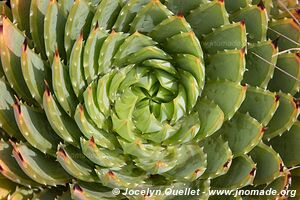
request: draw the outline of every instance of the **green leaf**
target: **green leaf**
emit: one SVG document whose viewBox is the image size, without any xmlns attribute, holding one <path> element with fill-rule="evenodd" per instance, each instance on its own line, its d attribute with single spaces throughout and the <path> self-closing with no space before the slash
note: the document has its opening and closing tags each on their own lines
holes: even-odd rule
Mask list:
<svg viewBox="0 0 300 200">
<path fill-rule="evenodd" d="M 41 57 L 35 53 L 26 45 L 25 45 L 22 52 L 21 59 L 22 70 L 23 76 L 28 87 L 32 97 L 40 104 L 42 105 L 42 101 L 44 89 L 44 80 L 48 80 L 50 79 L 50 75 L 51 73 L 50 68 L 47 63 L 43 61 Z"/>
<path fill-rule="evenodd" d="M 177 155 L 186 155 L 184 156 L 178 156 L 177 159 L 177 164 L 175 168 L 163 174 L 166 176 L 173 179 L 174 180 L 186 182 L 191 182 L 195 180 L 201 176 L 204 172 L 206 168 L 207 164 L 206 159 L 207 156 L 199 146 L 195 144 L 188 144 L 178 147 L 177 151 L 178 151 Z"/>
<path fill-rule="evenodd" d="M 120 12 L 120 13 L 115 21 L 113 28 L 114 29 L 119 32 L 128 32 L 130 28 L 130 24 L 133 20 L 138 12 L 142 9 L 142 7 L 150 2 L 150 0 L 129 0 L 123 7 Z"/>
<path fill-rule="evenodd" d="M 250 0 L 225 0 L 225 2 L 226 10 L 230 13 L 236 12 L 237 11 L 241 9 L 241 8 L 245 8 L 248 4 L 249 6 Z"/>
<path fill-rule="evenodd" d="M 107 187 L 123 189 L 128 188 L 135 188 L 140 185 L 144 183 L 144 181 L 147 177 L 144 173 L 133 167 L 128 165 L 125 169 L 124 167 L 122 170 L 118 171 L 107 169 L 102 169 L 98 167 L 97 166 L 95 170 L 100 179 L 102 184 Z"/>
<path fill-rule="evenodd" d="M 299 91 L 300 85 L 298 81 L 278 70 L 275 70 L 274 75 L 270 82 L 268 86 L 269 89 L 273 91 L 281 91 L 285 93 L 290 93 L 288 94 L 294 95 Z M 298 79 L 300 79 L 300 57 L 295 54 L 291 53 L 287 53 L 279 56 L 276 64 L 279 68 L 283 70 L 289 74 L 297 78 Z"/>
<path fill-rule="evenodd" d="M 182 32 L 183 33 L 191 32 L 192 30 L 190 26 L 187 22 L 184 17 L 178 16 L 170 16 L 155 27 L 149 34 L 154 40 L 160 43 L 164 42 L 167 39 L 173 36 L 177 35 Z"/>
<path fill-rule="evenodd" d="M 25 37 L 21 31 L 17 29 L 17 27 L 11 22 L 10 22 L 8 18 L 3 18 L 3 34 L 1 31 L 0 35 L 4 38 L 0 40 L 1 44 L 1 58 L 3 70 L 10 85 L 13 90 L 15 90 L 18 95 L 28 102 L 33 102 L 23 76 L 22 75 L 21 62 L 20 57 L 21 59 L 22 48 Z"/>
<path fill-rule="evenodd" d="M 68 145 L 64 145 L 60 144 L 61 145 L 58 145 L 56 154 L 57 156 L 57 160 L 66 171 L 72 176 L 84 181 L 89 182 L 96 182 L 99 180 L 98 179 L 93 169 L 93 164 L 82 154 L 80 150 L 79 150 L 74 147 Z"/>
<path fill-rule="evenodd" d="M 214 28 L 217 28 L 223 25 L 229 24 L 228 15 L 225 8 L 224 3 L 223 1 L 216 0 L 211 2 L 200 5 L 197 9 L 191 10 L 188 16 L 187 15 L 187 20 L 193 29 L 198 38 L 202 38 L 203 34 L 207 34 L 211 32 Z M 209 19 L 211 20 L 206 20 Z"/>
<path fill-rule="evenodd" d="M 156 26 L 161 23 L 161 22 L 167 18 L 172 15 L 172 12 L 167 9 L 160 1 L 151 1 L 140 10 L 137 13 L 131 24 L 130 32 L 132 33 L 136 31 L 143 33 L 147 33 L 151 32 L 154 28 Z"/>
<path fill-rule="evenodd" d="M 283 18 L 285 19 L 275 20 L 271 21 L 269 25 L 268 36 L 270 38 L 273 40 L 277 39 L 279 36 L 278 45 L 280 51 L 298 47 L 298 43 L 300 42 L 300 28 L 292 18 Z M 280 36 L 282 35 L 286 36 L 284 37 Z"/>
<path fill-rule="evenodd" d="M 206 179 L 210 178 L 212 179 L 227 173 L 231 165 L 233 156 L 231 151 L 228 145 L 228 142 L 226 142 L 221 138 L 223 137 L 211 137 L 204 141 L 204 151 L 207 155 L 207 168 L 204 173 L 200 178 L 202 179 Z"/>
<path fill-rule="evenodd" d="M 179 54 L 175 56 L 174 61 L 176 62 L 177 68 L 177 69 L 179 68 L 186 71 L 190 73 L 194 76 L 197 81 L 198 85 L 201 89 L 202 90 L 204 86 L 204 82 L 205 72 L 204 62 L 202 59 L 189 54 Z"/>
<path fill-rule="evenodd" d="M 292 167 L 300 164 L 300 160 L 299 157 L 296 152 L 299 152 L 299 141 L 300 122 L 298 121 L 294 123 L 294 124 L 289 131 L 285 132 L 282 136 L 278 136 L 274 138 L 270 141 L 270 143 L 276 152 L 278 152 L 283 160 L 285 165 L 288 167 Z"/>
<path fill-rule="evenodd" d="M 14 99 L 13 93 L 7 83 L 3 76 L 1 79 L 0 77 L 0 125 L 1 129 L 2 129 L 11 136 L 16 138 L 20 140 L 24 140 L 24 139 L 18 128 L 18 126 L 15 120 L 14 116 L 14 112 L 12 106 L 14 103 L 15 97 Z"/>
<path fill-rule="evenodd" d="M 81 135 L 82 135 L 73 118 L 66 114 L 65 112 L 58 103 L 57 101 L 51 93 L 49 89 L 50 88 L 46 88 L 43 98 L 43 106 L 48 120 L 51 126 L 58 136 L 62 138 L 66 142 L 78 147 L 79 145 L 79 139 Z"/>
<path fill-rule="evenodd" d="M 17 0 L 13 0 L 9 3 L 11 3 L 11 8 L 13 16 L 13 19 L 17 22 L 19 30 L 25 31 L 27 36 L 30 37 L 30 22 L 29 24 L 30 18 L 30 10 L 31 0 L 21 0 L 23 1 Z"/>
<path fill-rule="evenodd" d="M 218 135 L 222 135 L 225 140 L 228 141 L 229 146 L 232 151 L 234 156 L 240 156 L 252 150 L 260 141 L 263 135 L 264 131 L 262 125 L 253 118 L 252 119 L 249 115 L 238 113 L 236 113 L 234 117 L 229 121 L 225 122 L 221 129 L 217 132 Z"/>
<path fill-rule="evenodd" d="M 85 104 L 85 109 L 86 107 L 87 112 L 93 121 L 97 126 L 97 127 L 101 129 L 106 127 L 106 124 L 105 124 L 107 116 L 104 115 L 100 110 L 97 103 L 97 92 L 96 94 L 97 87 L 96 82 L 92 82 L 87 88 L 84 93 L 83 96 Z"/>
<path fill-rule="evenodd" d="M 270 147 L 262 143 L 259 143 L 249 154 L 254 162 L 257 163 L 257 169 L 256 174 L 254 180 L 254 185 L 259 185 L 271 182 L 272 181 L 280 175 L 280 170 L 282 162 L 280 156 Z"/>
<path fill-rule="evenodd" d="M 165 4 L 168 8 L 169 9 L 175 14 L 180 14 L 185 15 L 189 13 L 192 10 L 196 8 L 201 4 L 206 4 L 207 2 L 207 0 L 192 0 L 185 2 L 187 1 L 181 0 L 166 0 Z"/>
<path fill-rule="evenodd" d="M 246 30 L 245 25 L 242 21 L 241 23 L 236 23 L 225 25 L 221 27 L 216 29 L 212 32 L 207 35 L 206 34 L 203 38 L 203 42 L 201 44 L 204 50 L 205 51 L 210 54 L 215 53 L 217 53 L 217 51 L 224 51 L 225 49 L 230 50 L 237 49 L 241 49 L 245 47 L 246 45 L 247 38 L 246 37 Z"/>
<path fill-rule="evenodd" d="M 224 113 L 225 117 L 225 120 L 231 119 L 235 113 L 241 105 L 245 98 L 247 88 L 246 86 L 242 86 L 236 83 L 227 81 L 208 81 L 205 86 L 202 96 L 207 96 L 208 99 L 213 101 L 221 108 Z"/>
<path fill-rule="evenodd" d="M 77 124 L 79 128 L 85 137 L 88 138 L 94 137 L 95 143 L 100 146 L 106 148 L 113 150 L 115 149 L 116 141 L 117 143 L 115 136 L 111 133 L 109 133 L 104 130 L 98 128 L 92 121 L 86 110 L 86 109 L 83 105 L 79 104 L 76 109 L 75 115 L 74 117 Z"/>
<path fill-rule="evenodd" d="M 108 36 L 104 42 L 102 46 L 100 51 L 100 55 L 98 59 L 99 68 L 98 69 L 98 74 L 105 74 L 111 70 L 113 62 L 113 59 L 121 45 L 128 36 L 128 34 L 126 34 L 119 32 L 119 33 L 112 31 Z"/>
<path fill-rule="evenodd" d="M 197 134 L 200 129 L 200 122 L 198 118 L 198 113 L 194 112 L 196 113 L 191 113 L 191 114 L 181 119 L 181 121 L 176 123 L 180 123 L 180 128 L 177 132 L 170 136 L 167 140 L 162 143 L 166 145 L 174 144 L 172 145 L 187 143 L 193 140 Z"/>
<path fill-rule="evenodd" d="M 245 8 L 244 8 L 230 16 L 231 21 L 237 22 L 238 21 L 245 20 L 246 25 L 247 35 L 248 42 L 252 42 L 264 41 L 266 40 L 266 36 L 268 23 L 268 18 L 266 9 L 260 6 L 256 5 L 250 5 Z"/>
<path fill-rule="evenodd" d="M 80 143 L 81 141 L 81 148 L 83 153 L 88 159 L 94 163 L 103 167 L 111 168 L 115 168 L 117 169 L 122 167 L 126 165 L 124 156 L 119 152 L 115 151 L 108 150 L 104 148 L 99 148 L 95 143 L 93 137 L 89 140 L 84 140 L 86 139 L 81 138 Z"/>
<path fill-rule="evenodd" d="M 199 119 L 201 123 L 200 129 L 196 136 L 196 140 L 201 140 L 211 135 L 221 128 L 224 121 L 224 114 L 220 107 L 212 101 L 211 101 L 206 98 L 199 99 L 195 107 L 195 111 L 197 111 L 199 116 Z"/>
<path fill-rule="evenodd" d="M 115 21 L 119 15 L 120 11 L 122 7 L 121 6 L 122 1 L 120 0 L 111 1 L 109 0 L 101 0 L 100 4 L 98 6 L 97 4 L 97 9 L 93 18 L 91 28 L 93 28 L 97 25 L 105 30 L 110 30 L 114 24 L 116 22 Z"/>
<path fill-rule="evenodd" d="M 73 46 L 78 37 L 80 36 L 81 32 L 83 33 L 83 37 L 86 38 L 90 30 L 90 26 L 93 15 L 88 0 L 79 0 L 75 1 L 70 10 L 66 23 L 65 28 L 64 44 L 67 54 L 68 58 L 70 54 Z"/>
<path fill-rule="evenodd" d="M 74 114 L 77 103 L 77 99 L 72 87 L 68 69 L 61 61 L 60 56 L 56 53 L 52 66 L 52 83 L 55 95 L 58 101 L 62 107 L 69 116 L 73 116 Z"/>
<path fill-rule="evenodd" d="M 190 112 L 196 104 L 197 102 L 197 100 L 200 95 L 201 94 L 203 85 L 198 85 L 197 81 L 194 76 L 190 73 L 186 71 L 180 70 L 179 72 L 181 80 L 181 82 L 185 89 L 186 93 L 186 105 L 187 111 Z"/>
<path fill-rule="evenodd" d="M 49 185 L 53 186 L 60 185 L 64 185 L 69 182 L 71 178 L 64 170 L 60 165 L 60 164 L 50 157 L 43 154 L 39 151 L 28 146 L 23 143 L 17 144 L 12 143 L 13 147 L 13 154 L 19 165 L 22 169 L 30 178 L 39 183 L 45 185 Z"/>
<path fill-rule="evenodd" d="M 233 159 L 231 166 L 229 170 L 226 174 L 216 178 L 212 180 L 211 184 L 212 188 L 225 189 L 234 189 L 239 188 L 252 184 L 255 174 L 256 169 L 255 166 L 254 162 L 247 156 L 244 155 Z"/>
<path fill-rule="evenodd" d="M 67 59 L 64 44 L 64 34 L 67 17 L 68 16 L 64 15 L 65 5 L 68 0 L 62 0 L 64 1 L 58 3 L 55 1 L 50 1 L 50 2 L 47 9 L 44 20 L 44 38 L 46 54 L 51 63 L 53 61 L 54 55 L 57 50 L 63 59 Z"/>
<path fill-rule="evenodd" d="M 80 35 L 79 37 L 74 44 L 71 53 L 69 64 L 69 75 L 73 90 L 74 91 L 76 96 L 80 99 L 82 98 L 82 94 L 86 87 L 86 85 L 84 77 L 83 58 L 83 50 L 84 48 L 83 35 Z"/>
<path fill-rule="evenodd" d="M 126 59 L 132 54 L 136 52 L 137 52 L 143 48 L 148 46 L 152 46 L 156 44 L 151 38 L 137 32 L 134 33 L 127 38 L 125 40 L 119 48 L 114 57 L 114 65 L 120 67 L 124 66 Z"/>
<path fill-rule="evenodd" d="M 92 82 L 96 77 L 98 74 L 98 67 L 99 69 L 98 59 L 100 55 L 100 51 L 105 39 L 107 38 L 107 33 L 103 30 L 100 28 L 96 28 L 91 31 L 91 32 L 86 42 L 83 54 L 83 63 L 85 79 L 87 83 L 88 84 Z"/>
<path fill-rule="evenodd" d="M 241 82 L 241 79 L 242 81 L 245 70 L 246 63 L 245 58 L 245 49 L 240 49 L 242 50 L 226 50 L 212 55 L 208 55 L 206 62 L 206 75 L 209 80 L 228 80 L 234 82 Z"/>
<path fill-rule="evenodd" d="M 13 106 L 14 109 L 15 119 L 22 134 L 27 141 L 34 147 L 42 152 L 46 154 L 54 155 L 58 142 L 59 144 L 59 139 L 51 127 L 44 113 L 39 112 L 30 107 L 20 103 L 21 102 L 16 102 Z"/>
<path fill-rule="evenodd" d="M 279 105 L 278 96 L 274 93 L 269 92 L 269 91 L 256 87 L 248 87 L 245 100 L 241 106 L 239 110 L 241 112 L 246 114 L 247 113 L 254 118 L 264 126 L 267 126 L 270 120 L 271 120 Z"/>
<path fill-rule="evenodd" d="M 256 86 L 264 88 L 266 88 L 269 82 L 273 75 L 274 71 L 274 66 L 271 65 L 255 55 L 256 54 L 269 62 L 276 65 L 277 57 L 278 56 L 274 55 L 278 53 L 278 50 L 274 44 L 269 39 L 269 41 L 250 44 L 247 50 L 248 52 L 246 56 L 246 67 L 247 69 L 244 75 L 244 77 L 243 82 L 251 85 L 252 86 Z"/>
<path fill-rule="evenodd" d="M 98 183 L 90 183 L 79 181 L 76 183 L 70 184 L 71 198 L 75 200 L 99 200 L 100 197 L 102 199 L 100 200 L 105 200 L 114 199 L 118 200 L 122 199 L 112 194 L 111 189 L 111 188 L 104 187 L 102 184 Z"/>
<path fill-rule="evenodd" d="M 12 156 L 12 146 L 2 140 L 0 142 L 0 166 L 1 170 L 0 171 L 3 176 L 12 181 L 25 186 L 39 186 L 39 184 L 34 181 L 27 176 L 22 170 L 19 166 L 15 159 Z"/>
<path fill-rule="evenodd" d="M 45 48 L 44 37 L 44 20 L 50 0 L 41 1 L 35 0 L 31 0 L 31 4 L 30 8 L 31 14 L 29 15 L 30 21 L 30 29 L 33 41 L 39 53 L 41 53 L 42 57 L 45 58 L 46 58 Z"/>
<path fill-rule="evenodd" d="M 299 113 L 298 108 L 292 96 L 288 94 L 280 93 L 278 93 L 279 97 L 280 97 L 279 102 L 279 106 L 276 112 L 270 122 L 268 126 L 268 128 L 266 132 L 265 131 L 264 139 L 268 139 L 268 140 L 276 136 L 280 135 L 287 130 L 289 130 L 297 119 Z"/>
</svg>

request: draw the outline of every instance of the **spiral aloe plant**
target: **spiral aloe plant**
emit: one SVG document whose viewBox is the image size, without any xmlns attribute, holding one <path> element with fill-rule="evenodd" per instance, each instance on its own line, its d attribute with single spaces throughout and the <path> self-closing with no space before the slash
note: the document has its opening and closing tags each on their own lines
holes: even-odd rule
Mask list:
<svg viewBox="0 0 300 200">
<path fill-rule="evenodd" d="M 300 164 L 300 123 L 297 119 L 299 111 L 300 65 L 299 47 L 300 37 L 299 13 L 297 0 L 286 1 L 278 0 L 83 0 L 11 0 L 9 5 L 0 1 L 1 18 L 0 23 L 1 76 L 0 83 L 0 123 L 2 131 L 0 145 L 0 198 L 19 199 L 206 199 L 269 199 L 284 198 L 277 194 L 273 196 L 214 196 L 207 194 L 210 189 L 248 190 L 273 188 L 279 191 L 291 188 L 300 191 L 300 172 L 296 169 Z M 111 193 L 113 188 L 124 189 L 163 188 L 200 188 L 201 194 L 194 196 L 129 196 Z"/>
</svg>

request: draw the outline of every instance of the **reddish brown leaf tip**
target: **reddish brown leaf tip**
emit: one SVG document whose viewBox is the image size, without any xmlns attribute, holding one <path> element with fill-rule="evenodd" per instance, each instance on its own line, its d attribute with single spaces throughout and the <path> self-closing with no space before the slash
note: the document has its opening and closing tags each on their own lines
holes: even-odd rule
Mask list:
<svg viewBox="0 0 300 200">
<path fill-rule="evenodd" d="M 300 53 L 296 53 L 296 56 L 300 58 Z"/>
<path fill-rule="evenodd" d="M 20 102 L 17 96 L 15 96 L 15 103 L 13 104 L 13 108 L 14 106 L 16 110 L 17 108 L 18 114 L 21 114 L 21 109 Z"/>
<path fill-rule="evenodd" d="M 275 96 L 275 100 L 277 103 L 280 99 L 280 96 L 278 95 Z"/>
<path fill-rule="evenodd" d="M 107 172 L 108 176 L 113 177 L 115 176 L 114 172 L 110 170 L 109 170 L 108 174 Z"/>
<path fill-rule="evenodd" d="M 258 6 L 261 10 L 265 10 L 265 6 L 262 0 L 258 3 L 257 7 Z"/>
<path fill-rule="evenodd" d="M 261 132 L 262 134 L 266 132 L 268 129 L 268 127 L 263 127 L 261 130 Z"/>
<path fill-rule="evenodd" d="M 0 164 L 0 170 L 1 172 L 5 170 L 4 169 Z"/>
<path fill-rule="evenodd" d="M 253 168 L 250 173 L 250 176 L 254 176 L 256 171 L 256 168 Z"/>
<path fill-rule="evenodd" d="M 64 157 L 67 157 L 67 155 L 64 149 L 60 147 L 58 151 L 58 153 L 62 154 Z"/>
<path fill-rule="evenodd" d="M 74 184 L 73 189 L 74 191 L 82 193 L 83 191 L 81 187 L 77 184 Z"/>
<path fill-rule="evenodd" d="M 58 58 L 59 58 L 59 50 L 57 48 L 55 51 L 55 57 Z"/>
<path fill-rule="evenodd" d="M 224 0 L 218 0 L 219 2 L 224 3 Z"/>
<path fill-rule="evenodd" d="M 184 13 L 182 11 L 178 11 L 176 15 L 180 18 L 184 18 Z"/>
<path fill-rule="evenodd" d="M 28 46 L 28 42 L 26 38 L 25 39 L 23 43 L 23 51 L 25 52 L 26 51 Z"/>
<path fill-rule="evenodd" d="M 284 166 L 282 162 L 281 161 L 279 171 L 282 172 L 284 171 Z"/>
<path fill-rule="evenodd" d="M 3 26 L 4 25 L 0 24 L 0 33 L 3 33 Z"/>
<path fill-rule="evenodd" d="M 23 163 L 24 161 L 24 159 L 20 152 L 17 152 L 17 154 L 19 158 Z"/>
<path fill-rule="evenodd" d="M 97 20 L 94 30 L 95 28 L 95 30 L 99 28 L 99 24 Z"/>
<path fill-rule="evenodd" d="M 84 107 L 81 103 L 79 106 L 79 110 L 82 114 L 84 111 Z"/>
<path fill-rule="evenodd" d="M 245 47 L 240 50 L 242 54 L 245 54 L 246 50 L 246 47 Z"/>
<path fill-rule="evenodd" d="M 246 21 L 244 20 L 246 19 L 244 19 L 240 21 L 240 24 L 243 26 L 245 26 Z"/>
<path fill-rule="evenodd" d="M 224 162 L 223 168 L 228 168 L 230 163 L 230 160 L 228 160 L 225 164 Z"/>
<path fill-rule="evenodd" d="M 92 136 L 89 141 L 91 145 L 94 145 L 95 143 L 94 137 Z"/>
<path fill-rule="evenodd" d="M 48 82 L 46 81 L 48 80 L 44 80 L 45 87 L 45 91 L 47 95 L 47 96 L 51 96 L 51 94 Z"/>
<path fill-rule="evenodd" d="M 300 98 L 294 98 L 293 100 L 296 105 L 297 110 L 299 107 L 300 109 Z"/>
<path fill-rule="evenodd" d="M 81 30 L 80 35 L 80 40 L 83 40 L 84 36 L 83 30 Z"/>
<path fill-rule="evenodd" d="M 275 38 L 277 39 L 272 40 L 272 43 L 275 49 L 277 49 L 278 45 L 278 44 L 280 37 Z"/>
</svg>

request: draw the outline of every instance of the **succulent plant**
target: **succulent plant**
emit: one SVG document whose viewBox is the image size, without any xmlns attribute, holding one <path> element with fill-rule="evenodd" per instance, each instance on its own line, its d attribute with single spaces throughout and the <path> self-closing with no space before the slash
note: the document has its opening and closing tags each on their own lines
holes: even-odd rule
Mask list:
<svg viewBox="0 0 300 200">
<path fill-rule="evenodd" d="M 274 0 L 119 0 L 11 0 L 9 6 L 1 0 L 0 48 L 1 52 L 0 107 L 1 140 L 0 145 L 0 198 L 19 199 L 203 199 L 270 199 L 283 198 L 278 194 L 274 196 L 214 196 L 207 194 L 210 189 L 248 190 L 273 188 L 279 191 L 291 188 L 300 191 L 300 173 L 297 168 L 300 164 L 300 123 L 297 119 L 299 114 L 300 62 L 299 50 L 300 36 L 298 1 Z M 154 188 L 163 190 L 170 187 L 179 189 L 188 188 L 201 189 L 199 196 L 127 196 L 111 193 L 113 188 L 124 190 L 128 188 L 139 189 Z"/>
</svg>

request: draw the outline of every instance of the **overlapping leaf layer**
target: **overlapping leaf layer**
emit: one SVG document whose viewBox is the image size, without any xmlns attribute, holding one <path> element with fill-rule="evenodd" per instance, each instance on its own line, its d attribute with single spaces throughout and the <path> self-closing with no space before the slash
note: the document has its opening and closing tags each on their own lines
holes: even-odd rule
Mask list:
<svg viewBox="0 0 300 200">
<path fill-rule="evenodd" d="M 300 64 L 299 49 L 300 37 L 299 14 L 296 1 L 258 0 L 112 0 L 10 0 L 11 8 L 0 1 L 1 16 L 0 35 L 1 58 L 0 101 L 0 121 L 2 133 L 0 147 L 0 198 L 23 199 L 176 199 L 176 196 L 124 196 L 111 193 L 112 188 L 126 189 L 163 188 L 196 188 L 204 192 L 199 196 L 178 197 L 182 199 L 274 199 L 280 196 L 243 196 L 239 197 L 209 196 L 208 189 L 275 189 L 279 191 L 290 188 L 299 188 L 299 170 L 290 170 L 300 165 L 300 125 L 297 119 L 299 112 Z"/>
</svg>

